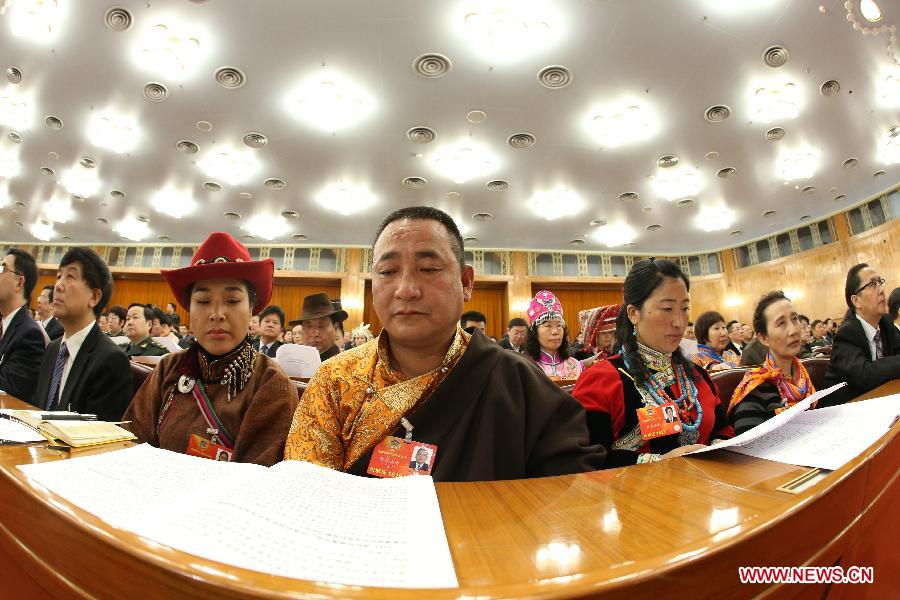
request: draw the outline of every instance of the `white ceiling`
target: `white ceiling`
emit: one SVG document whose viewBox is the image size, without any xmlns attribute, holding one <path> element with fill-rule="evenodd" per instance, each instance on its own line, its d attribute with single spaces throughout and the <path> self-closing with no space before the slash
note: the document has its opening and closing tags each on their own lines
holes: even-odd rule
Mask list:
<svg viewBox="0 0 900 600">
<path fill-rule="evenodd" d="M 416 0 L 120 1 L 135 23 L 127 32 L 110 31 L 103 22 L 109 2 L 58 0 L 68 7 L 54 42 L 43 45 L 10 35 L 10 15 L 0 16 L 0 55 L 4 67 L 20 68 L 24 78 L 15 88 L 35 95 L 36 113 L 31 129 L 19 131 L 21 171 L 8 185 L 12 202 L 0 211 L 0 240 L 34 243 L 30 230 L 51 195 L 65 195 L 60 174 L 85 156 L 95 159 L 102 184 L 98 194 L 74 202 L 75 218 L 55 225 L 58 241 L 116 243 L 124 241 L 112 228 L 124 216 L 149 215 L 151 234 L 143 241 L 200 242 L 212 229 L 244 234 L 240 227 L 255 213 L 299 212 L 275 243 L 294 243 L 293 234 L 305 234 L 305 244 L 368 245 L 380 218 L 401 205 L 430 204 L 451 212 L 477 248 L 571 249 L 570 239 L 585 238 L 584 250 L 607 250 L 591 237 L 593 219 L 628 223 L 638 234 L 628 252 L 677 253 L 716 249 L 798 225 L 802 216 L 824 216 L 898 184 L 900 168 L 880 162 L 877 143 L 900 121 L 900 109 L 881 107 L 875 84 L 889 66 L 889 33 L 865 36 L 851 28 L 842 0 L 811 1 L 689 0 L 556 1 L 558 42 L 517 61 L 497 62 L 480 55 L 456 29 L 461 3 Z M 364 121 L 337 133 L 323 133 L 295 118 L 284 108 L 284 96 L 304 77 L 324 66 L 345 75 L 375 100 L 375 111 Z M 194 76 L 178 82 L 138 68 L 131 56 L 142 26 L 166 13 L 206 29 L 210 53 Z M 591 107 L 627 96 L 638 99 L 657 114 L 661 129 L 648 140 L 602 150 L 581 125 Z M 255 152 L 262 167 L 247 183 L 209 192 L 201 187 L 209 179 L 195 163 L 217 144 L 245 148 L 241 139 L 248 132 L 262 132 L 270 142 Z M 502 163 L 495 171 L 460 185 L 437 172 L 428 160 L 442 145 L 467 137 L 489 148 Z M 135 149 L 123 155 L 91 145 L 85 132 L 90 113 L 109 107 L 136 116 L 142 135 Z M 753 123 L 748 103 L 757 84 L 774 78 L 792 80 L 801 93 L 800 116 L 769 124 Z M 698 169 L 704 184 L 693 206 L 679 207 L 660 198 L 650 179 L 664 153 Z M 369 210 L 346 218 L 312 199 L 325 184 L 340 181 L 367 186 L 378 200 Z M 785 185 L 776 174 L 775 160 L 783 149 L 806 143 L 822 152 L 819 169 L 811 179 Z M 531 195 L 561 186 L 579 194 L 587 203 L 580 213 L 547 222 L 527 207 Z M 151 211 L 149 198 L 168 181 L 191 188 L 200 208 L 180 220 Z M 736 223 L 724 231 L 705 233 L 695 223 L 700 208 L 723 203 L 738 213 Z M 432 80 L 414 73 L 412 59 L 432 51 L 452 60 L 452 71 Z M 562 64 L 573 72 L 572 84 L 556 91 L 538 84 L 539 69 Z M 240 89 L 223 89 L 212 74 L 226 64 L 243 70 L 247 81 Z M 774 43 L 787 47 L 790 59 L 778 69 L 764 65 L 761 53 Z M 405 132 L 413 126 L 431 127 L 438 137 L 428 145 L 410 142 Z M 156 104 L 143 98 L 145 83 L 164 82 L 170 95 Z M 731 107 L 731 118 L 717 124 L 705 121 L 704 110 L 719 103 Z M 880 0 L 885 24 L 900 26 L 900 2 Z M 530 132 L 538 141 L 526 150 L 508 146 L 509 135 Z M 829 98 L 819 92 L 821 83 L 838 79 L 841 92 Z M 412 176 L 428 179 L 424 190 L 405 189 L 400 181 Z M 177 152 L 178 140 L 191 140 L 201 147 L 197 155 Z M 484 183 L 498 178 L 509 182 L 508 192 L 488 192 Z M 268 190 L 262 182 L 271 176 L 288 182 L 285 190 Z M 778 126 L 787 130 L 781 141 L 766 141 L 765 130 Z M 45 115 L 57 115 L 65 125 L 58 132 L 43 125 Z M 486 120 L 473 124 L 465 116 L 474 109 L 486 112 Z M 726 166 L 738 170 L 733 178 L 719 179 L 715 173 Z M 618 195 L 636 191 L 641 198 L 625 204 Z M 473 213 L 492 213 L 491 222 L 475 222 Z M 197 130 L 198 120 L 212 123 L 210 133 Z M 859 158 L 854 169 L 840 166 L 849 157 Z M 109 197 L 111 189 L 126 192 L 125 200 Z M 224 218 L 226 211 L 241 213 L 241 221 Z M 813 194 L 802 194 L 795 187 L 816 186 Z M 6 127 L 0 148 L 11 148 Z"/>
</svg>

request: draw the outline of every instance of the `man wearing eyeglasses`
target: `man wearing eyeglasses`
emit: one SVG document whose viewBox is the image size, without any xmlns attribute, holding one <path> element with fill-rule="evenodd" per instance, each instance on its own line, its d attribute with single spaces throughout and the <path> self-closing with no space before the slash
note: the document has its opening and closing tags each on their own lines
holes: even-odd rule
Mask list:
<svg viewBox="0 0 900 600">
<path fill-rule="evenodd" d="M 847 382 L 847 386 L 829 395 L 819 402 L 820 407 L 841 404 L 859 396 L 889 381 L 900 378 L 900 334 L 888 315 L 888 304 L 885 291 L 885 280 L 868 264 L 862 263 L 850 268 L 845 285 L 845 299 L 848 306 L 848 311 L 834 338 L 831 360 L 825 379 L 824 388 L 840 382 Z"/>
<path fill-rule="evenodd" d="M 32 319 L 27 308 L 38 277 L 38 273 L 34 258 L 24 250 L 10 249 L 0 264 L 0 332 L 0 390 L 25 401 L 31 400 L 37 380 L 38 372 L 48 339 L 40 325 Z"/>
</svg>

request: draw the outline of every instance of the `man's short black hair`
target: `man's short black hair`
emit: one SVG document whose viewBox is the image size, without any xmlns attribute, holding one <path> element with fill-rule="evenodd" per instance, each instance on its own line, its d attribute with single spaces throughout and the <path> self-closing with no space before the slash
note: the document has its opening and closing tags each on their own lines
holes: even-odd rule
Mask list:
<svg viewBox="0 0 900 600">
<path fill-rule="evenodd" d="M 55 286 L 51 285 L 45 285 L 42 289 L 42 290 L 41 294 L 44 290 L 49 290 L 48 297 L 48 301 L 51 305 L 52 304 L 54 296 L 54 290 Z"/>
<path fill-rule="evenodd" d="M 131 303 L 128 308 L 130 309 L 136 306 L 142 308 L 143 315 L 146 321 L 152 325 L 152 321 L 154 317 L 154 311 L 149 305 L 145 305 L 140 303 Z M 125 317 L 121 318 L 124 322 Z M 126 314 L 127 317 L 127 311 Z"/>
<path fill-rule="evenodd" d="M 6 254 L 14 256 L 14 262 L 13 266 L 14 270 L 24 277 L 24 287 L 23 292 L 26 304 L 30 304 L 33 291 L 37 281 L 38 275 L 38 271 L 34 257 L 29 253 L 23 250 L 15 248 L 10 248 Z"/>
<path fill-rule="evenodd" d="M 448 214 L 436 208 L 428 206 L 414 206 L 401 208 L 390 213 L 381 223 L 377 230 L 373 244 L 373 248 L 384 229 L 393 222 L 403 219 L 418 220 L 432 220 L 441 223 L 449 234 L 451 249 L 461 268 L 465 265 L 464 246 L 462 237 L 456 224 Z"/>
<path fill-rule="evenodd" d="M 891 320 L 896 321 L 898 318 L 898 313 L 900 313 L 900 287 L 898 287 L 893 289 L 890 295 L 888 300 L 889 312 Z"/>
<path fill-rule="evenodd" d="M 804 322 L 808 325 L 810 324 L 810 320 L 808 316 L 804 315 L 800 314 L 802 315 L 798 315 L 798 319 L 803 322 Z"/>
<path fill-rule="evenodd" d="M 467 311 L 461 315 L 460 320 L 460 325 L 464 328 L 467 322 L 473 322 L 478 323 L 482 322 L 486 323 L 486 318 L 484 314 L 480 312 L 476 311 Z"/>
<path fill-rule="evenodd" d="M 171 316 L 158 306 L 154 306 L 152 310 L 152 320 L 158 320 L 161 326 L 166 325 L 170 327 L 172 326 L 172 321 Z"/>
<path fill-rule="evenodd" d="M 98 317 L 107 304 L 113 292 L 113 280 L 109 268 L 103 259 L 93 249 L 82 247 L 70 248 L 60 261 L 60 269 L 76 262 L 80 264 L 83 279 L 91 289 L 99 289 L 101 293 L 100 301 L 93 308 L 94 315 Z"/>
<path fill-rule="evenodd" d="M 736 324 L 740 325 L 740 322 L 736 320 L 730 320 L 726 325 L 726 329 L 730 334 L 732 330 L 732 326 Z"/>
<path fill-rule="evenodd" d="M 108 309 L 108 314 L 116 315 L 123 323 L 127 316 L 127 309 L 120 305 L 113 305 Z"/>
<path fill-rule="evenodd" d="M 521 326 L 528 327 L 527 321 L 523 318 L 518 317 L 510 320 L 508 324 L 508 329 L 512 329 L 514 327 Z"/>
<path fill-rule="evenodd" d="M 275 305 L 269 305 L 263 310 L 259 313 L 260 323 L 267 315 L 275 315 L 279 318 L 280 326 L 283 330 L 285 322 L 285 314 L 283 310 L 279 306 Z"/>
</svg>

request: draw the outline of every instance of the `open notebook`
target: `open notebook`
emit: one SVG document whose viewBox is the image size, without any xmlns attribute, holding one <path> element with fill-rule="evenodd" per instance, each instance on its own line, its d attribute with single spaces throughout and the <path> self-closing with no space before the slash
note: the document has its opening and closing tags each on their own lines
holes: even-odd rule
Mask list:
<svg viewBox="0 0 900 600">
<path fill-rule="evenodd" d="M 3 415 L 13 420 L 28 426 L 42 435 L 50 441 L 60 441 L 73 447 L 83 447 L 136 439 L 132 433 L 113 423 L 91 420 L 64 420 L 42 419 L 45 415 L 77 417 L 78 413 L 63 411 L 50 412 L 31 410 L 3 410 Z"/>
</svg>

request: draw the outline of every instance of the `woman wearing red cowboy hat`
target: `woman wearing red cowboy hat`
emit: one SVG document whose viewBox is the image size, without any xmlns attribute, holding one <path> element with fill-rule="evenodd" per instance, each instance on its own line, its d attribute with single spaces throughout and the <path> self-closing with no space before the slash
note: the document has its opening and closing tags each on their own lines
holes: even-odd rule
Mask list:
<svg viewBox="0 0 900 600">
<path fill-rule="evenodd" d="M 254 350 L 248 333 L 250 317 L 258 313 L 268 304 L 272 294 L 274 265 L 271 258 L 253 262 L 246 248 L 228 234 L 216 232 L 211 234 L 198 250 L 188 267 L 162 272 L 179 304 L 189 312 L 190 326 L 196 339 L 188 349 L 165 356 L 136 394 L 124 417 L 130 429 L 140 440 L 164 449 L 221 460 L 224 455 L 233 461 L 271 465 L 281 460 L 286 437 L 297 402 L 295 387 L 274 360 Z"/>
</svg>

